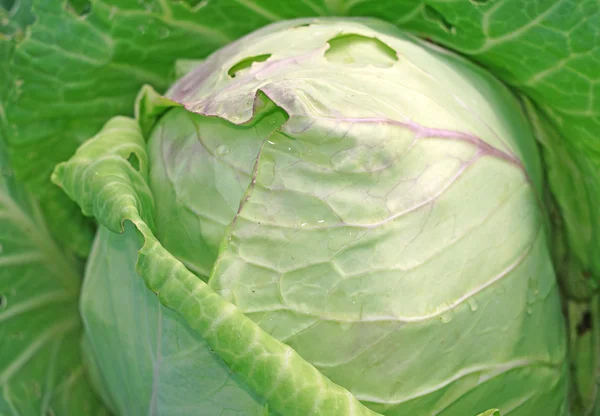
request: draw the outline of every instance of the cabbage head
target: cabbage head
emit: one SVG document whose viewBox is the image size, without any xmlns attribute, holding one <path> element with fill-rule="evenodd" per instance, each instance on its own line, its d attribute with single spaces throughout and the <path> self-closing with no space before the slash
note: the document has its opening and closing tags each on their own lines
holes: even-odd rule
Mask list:
<svg viewBox="0 0 600 416">
<path fill-rule="evenodd" d="M 523 102 L 486 70 L 456 54 L 402 32 L 388 22 L 365 18 L 313 18 L 276 22 L 229 44 L 195 65 L 162 96 L 145 86 L 138 97 L 135 118 L 114 117 L 67 162 L 58 166 L 52 179 L 101 224 L 88 262 L 81 301 L 85 357 L 95 387 L 111 411 L 121 415 L 418 415 L 466 416 L 498 408 L 503 416 L 568 415 L 567 336 L 551 254 L 550 229 L 542 163 Z"/>
</svg>

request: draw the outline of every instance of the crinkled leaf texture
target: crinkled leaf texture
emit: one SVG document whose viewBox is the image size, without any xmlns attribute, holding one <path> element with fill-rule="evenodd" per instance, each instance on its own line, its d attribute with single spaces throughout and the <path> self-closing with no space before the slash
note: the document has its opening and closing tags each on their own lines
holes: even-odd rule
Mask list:
<svg viewBox="0 0 600 416">
<path fill-rule="evenodd" d="M 540 203 L 542 175 L 534 141 L 519 104 L 505 87 L 481 70 L 458 57 L 400 34 L 394 27 L 375 20 L 310 20 L 277 23 L 217 52 L 168 91 L 173 103 L 147 91 L 138 102 L 138 121 L 116 118 L 55 172 L 54 179 L 90 215 L 114 232 L 123 231 L 123 220 L 131 220 L 144 238 L 136 267 L 152 291 L 157 292 L 163 304 L 177 311 L 217 354 L 276 411 L 285 414 L 343 414 L 351 408 L 370 413 L 353 398 L 386 415 L 433 413 L 447 415 L 468 415 L 494 406 L 510 414 L 566 413 L 565 333 Z M 142 134 L 149 137 L 148 152 Z"/>
</svg>

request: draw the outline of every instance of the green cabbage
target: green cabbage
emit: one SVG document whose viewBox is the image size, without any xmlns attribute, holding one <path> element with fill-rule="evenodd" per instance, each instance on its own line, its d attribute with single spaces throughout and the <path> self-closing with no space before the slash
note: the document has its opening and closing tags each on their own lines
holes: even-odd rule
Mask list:
<svg viewBox="0 0 600 416">
<path fill-rule="evenodd" d="M 207 415 L 245 416 L 448 415 L 594 415 L 600 412 L 600 299 L 600 148 L 597 140 L 600 123 L 600 3 L 596 0 L 300 0 L 0 0 L 0 416 Z"/>
<path fill-rule="evenodd" d="M 257 336 L 239 337 L 239 329 L 249 317 L 257 326 L 252 329 L 287 345 L 303 360 L 378 414 L 390 415 L 419 414 L 462 415 L 497 407 L 507 414 L 567 414 L 566 334 L 547 236 L 548 222 L 544 215 L 541 166 L 535 143 L 519 102 L 500 82 L 464 59 L 399 32 L 394 27 L 375 20 L 310 19 L 278 23 L 256 32 L 215 53 L 173 86 L 163 99 L 145 89 L 138 102 L 138 123 L 118 118 L 80 148 L 72 160 L 58 167 L 54 179 L 85 209 L 113 231 L 120 231 L 124 219 L 134 221 L 146 241 L 138 271 L 167 307 L 179 312 L 193 328 L 197 321 L 206 343 L 196 338 L 175 314 L 157 303 L 135 277 L 135 238 L 100 231 L 88 268 L 82 302 L 86 338 L 101 388 L 117 413 L 184 413 L 208 405 L 207 414 L 260 414 L 265 399 L 278 414 L 330 413 L 321 407 L 330 393 L 305 387 L 306 396 L 281 397 L 280 384 L 317 384 L 309 376 L 297 381 L 296 361 L 283 353 L 265 365 L 254 350 Z M 202 302 L 192 296 L 198 291 L 217 294 L 225 309 L 207 319 Z M 179 270 L 157 284 L 151 276 L 157 268 Z M 180 291 L 193 274 L 197 276 L 186 291 Z M 220 357 L 236 372 L 230 376 Z M 237 369 L 243 360 L 259 361 Z M 241 316 L 229 319 L 231 307 Z M 186 278 L 177 276 L 185 265 Z"/>
</svg>

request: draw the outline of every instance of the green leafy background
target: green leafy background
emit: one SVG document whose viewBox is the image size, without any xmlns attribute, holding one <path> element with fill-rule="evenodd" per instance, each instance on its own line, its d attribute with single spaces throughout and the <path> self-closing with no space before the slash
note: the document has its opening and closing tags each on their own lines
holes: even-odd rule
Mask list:
<svg viewBox="0 0 600 416">
<path fill-rule="evenodd" d="M 173 79 L 173 66 L 175 59 L 200 59 L 229 42 L 272 21 L 314 15 L 377 16 L 472 58 L 529 98 L 528 111 L 543 125 L 535 130 L 542 143 L 551 192 L 560 209 L 558 238 L 566 238 L 563 251 L 567 279 L 600 277 L 600 166 L 600 69 L 600 7 L 597 0 L 454 0 L 407 1 L 387 0 L 306 0 L 291 2 L 285 7 L 275 0 L 236 0 L 175 2 L 171 0 L 136 0 L 72 1 L 0 0 L 0 141 L 5 143 L 11 166 L 3 159 L 0 189 L 0 294 L 6 297 L 0 309 L 2 340 L 11 328 L 27 325 L 21 344 L 13 343 L 14 357 L 1 361 L 0 382 L 5 399 L 9 390 L 32 388 L 26 381 L 10 384 L 22 377 L 33 380 L 41 373 L 49 383 L 26 394 L 37 407 L 49 405 L 64 384 L 52 377 L 71 374 L 78 366 L 76 283 L 65 286 L 53 260 L 61 257 L 75 275 L 80 274 L 79 261 L 71 255 L 86 256 L 96 227 L 81 215 L 79 208 L 48 180 L 55 165 L 69 158 L 81 143 L 94 134 L 112 115 L 131 115 L 136 92 L 146 82 L 163 92 Z M 20 313 L 30 301 L 64 289 L 73 296 L 56 313 L 44 308 L 44 318 Z M 68 316 L 74 326 L 47 336 L 37 325 L 46 318 L 59 326 Z M 57 352 L 51 348 L 68 348 L 75 361 L 55 364 L 43 354 Z M 14 262 L 22 253 L 38 252 L 39 262 Z M 0 410 L 19 415 L 19 404 L 0 401 Z M 17 290 L 12 300 L 10 292 L 24 285 L 30 292 Z M 13 244 L 14 236 L 20 236 L 24 241 Z M 30 351 L 28 356 L 18 356 L 17 351 Z M 32 286 L 27 280 L 41 275 Z M 65 411 L 60 414 L 82 414 L 75 411 Z M 93 397 L 86 403 L 95 407 Z M 40 340 L 49 340 L 39 347 Z"/>
</svg>

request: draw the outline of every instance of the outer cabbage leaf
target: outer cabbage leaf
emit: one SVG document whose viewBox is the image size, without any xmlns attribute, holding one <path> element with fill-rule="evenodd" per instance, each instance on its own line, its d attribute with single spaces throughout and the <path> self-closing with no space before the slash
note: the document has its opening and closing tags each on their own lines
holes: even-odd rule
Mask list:
<svg viewBox="0 0 600 416">
<path fill-rule="evenodd" d="M 581 302 L 573 300 L 569 300 L 566 308 L 569 318 L 570 342 L 570 356 L 572 369 L 571 390 L 571 406 L 574 415 L 595 415 L 600 407 L 600 401 L 599 386 L 597 382 L 598 378 L 600 359 L 600 328 L 594 323 L 600 321 L 600 302 L 597 294 L 588 302 Z"/>
<path fill-rule="evenodd" d="M 80 348 L 81 324 L 78 312 L 78 300 L 81 271 L 78 262 L 63 253 L 49 234 L 44 218 L 34 198 L 17 183 L 5 157 L 4 149 L 0 141 L 0 356 L 0 414 L 16 416 L 43 414 L 62 416 L 72 416 L 104 415 L 108 414 L 90 388 L 82 365 Z"/>
<path fill-rule="evenodd" d="M 26 27 L 33 22 L 34 18 L 31 9 L 31 0 L 23 0 L 19 1 L 7 0 L 2 0 L 0 3 L 0 36 L 22 37 Z"/>
<path fill-rule="evenodd" d="M 594 295 L 598 287 L 598 281 L 594 279 L 587 268 L 569 247 L 563 222 L 570 219 L 576 221 L 578 216 L 585 217 L 587 208 L 586 204 L 579 204 L 576 210 L 565 211 L 562 217 L 556 210 L 556 205 L 548 201 L 549 211 L 554 226 L 552 244 L 553 257 L 566 305 L 563 309 L 569 324 L 570 361 L 572 370 L 571 387 L 571 406 L 575 414 L 593 414 L 600 404 L 597 381 L 600 373 L 598 362 L 600 355 L 599 317 L 598 294 Z M 547 168 L 546 173 L 552 190 L 572 188 L 576 193 L 583 192 L 586 182 L 578 165 L 564 149 L 566 144 L 541 112 L 530 100 L 524 99 L 525 108 L 537 139 L 541 143 Z"/>
<path fill-rule="evenodd" d="M 81 300 L 81 307 L 85 330 L 86 351 L 96 373 L 99 389 L 115 414 L 125 415 L 130 414 L 252 416 L 262 416 L 266 413 L 264 399 L 255 397 L 220 358 L 209 348 L 205 341 L 191 330 L 177 313 L 161 305 L 157 297 L 147 289 L 135 269 L 139 244 L 135 231 L 128 223 L 124 235 L 114 233 L 101 226 L 88 262 Z"/>
</svg>

